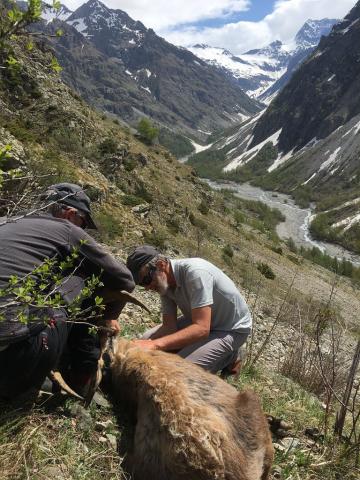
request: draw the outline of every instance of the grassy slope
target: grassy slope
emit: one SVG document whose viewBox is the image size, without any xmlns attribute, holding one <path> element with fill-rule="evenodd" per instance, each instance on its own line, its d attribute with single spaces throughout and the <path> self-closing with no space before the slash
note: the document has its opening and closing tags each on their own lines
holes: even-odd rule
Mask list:
<svg viewBox="0 0 360 480">
<path fill-rule="evenodd" d="M 257 209 L 226 194 L 212 192 L 195 176 L 191 168 L 179 163 L 162 147 L 147 147 L 135 139 L 124 129 L 91 110 L 66 87 L 46 68 L 49 58 L 35 49 L 23 70 L 26 79 L 35 79 L 33 89 L 26 93 L 23 87 L 0 82 L 0 124 L 14 145 L 23 145 L 25 152 L 23 159 L 34 173 L 53 175 L 38 182 L 48 184 L 58 180 L 77 181 L 92 187 L 93 196 L 97 199 L 96 216 L 100 226 L 99 239 L 110 244 L 112 251 L 124 257 L 128 246 L 149 240 L 167 251 L 181 255 L 200 255 L 214 262 L 226 271 L 244 291 L 259 325 L 263 323 L 258 317 L 272 322 L 286 294 L 288 308 L 281 319 L 282 325 L 275 333 L 263 356 L 267 369 L 277 370 L 273 360 L 280 332 L 287 332 L 290 320 L 295 324 L 298 319 L 295 310 L 305 317 L 310 303 L 315 312 L 321 302 L 328 302 L 334 277 L 330 273 L 307 262 L 296 265 L 287 257 L 288 252 L 283 244 L 284 255 L 279 255 L 270 248 L 279 244 L 272 230 L 271 214 L 260 215 Z M 66 404 L 48 413 L 43 407 L 26 418 L 21 416 L 13 421 L 13 412 L 3 412 L 0 424 L 0 467 L 3 479 L 58 477 L 80 479 L 121 478 L 118 454 L 111 447 L 105 432 L 95 432 L 95 425 L 84 429 L 77 418 L 70 418 Z M 266 408 L 293 421 L 299 429 L 306 424 L 321 423 L 321 410 L 318 403 L 301 390 L 274 373 L 261 374 L 261 367 L 256 374 L 242 376 L 241 385 L 248 383 L 261 393 Z M 358 293 L 347 280 L 340 279 L 332 305 L 339 313 L 339 317 L 354 329 L 360 314 L 360 303 Z M 134 334 L 155 320 L 156 314 L 146 317 L 129 309 L 122 320 L 126 333 Z M 291 464 L 302 478 L 331 478 L 328 468 L 312 473 L 302 460 L 303 454 L 299 450 Z M 274 281 L 265 279 L 256 268 L 257 261 L 267 263 L 277 275 Z M 100 146 L 107 137 L 113 139 L 117 145 L 115 153 L 102 154 Z M 138 203 L 145 204 L 145 210 L 136 212 L 128 202 L 129 196 L 136 197 Z M 284 470 L 289 468 L 290 454 L 278 454 L 278 461 Z M 92 410 L 94 419 L 114 418 L 110 412 Z M 225 254 L 227 245 L 232 246 L 233 258 Z M 47 471 L 53 464 L 59 468 L 57 473 Z M 349 478 L 355 478 L 356 472 L 348 467 Z M 113 426 L 108 429 L 119 437 L 118 429 Z M 295 276 L 294 285 L 290 293 L 286 293 Z M 154 302 L 146 293 L 145 298 Z M 236 209 L 241 215 L 233 215 Z"/>
</svg>

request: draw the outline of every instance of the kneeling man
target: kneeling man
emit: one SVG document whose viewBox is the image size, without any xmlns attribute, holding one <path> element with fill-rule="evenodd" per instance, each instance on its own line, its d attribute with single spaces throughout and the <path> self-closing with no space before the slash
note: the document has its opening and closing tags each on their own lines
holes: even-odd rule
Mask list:
<svg viewBox="0 0 360 480">
<path fill-rule="evenodd" d="M 139 346 L 146 349 L 156 349 L 166 351 L 172 351 L 214 373 L 224 369 L 232 373 L 236 368 L 239 349 L 245 342 L 251 330 L 252 320 L 247 304 L 231 279 L 215 265 L 201 258 L 171 259 L 161 254 L 152 245 L 137 246 L 127 259 L 127 264 L 137 284 L 160 293 L 162 306 L 162 324 L 146 332 L 142 339 L 136 341 Z M 177 309 L 181 310 L 182 316 L 177 317 Z"/>
</svg>

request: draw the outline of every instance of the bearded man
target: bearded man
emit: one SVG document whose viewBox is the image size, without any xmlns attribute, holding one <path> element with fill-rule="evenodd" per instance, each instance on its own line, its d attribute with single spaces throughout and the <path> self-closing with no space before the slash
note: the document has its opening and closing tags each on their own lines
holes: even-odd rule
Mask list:
<svg viewBox="0 0 360 480">
<path fill-rule="evenodd" d="M 132 273 L 136 284 L 160 294 L 162 309 L 162 324 L 146 332 L 142 339 L 136 340 L 137 345 L 145 349 L 158 350 L 173 352 L 213 373 L 227 369 L 229 373 L 236 373 L 240 362 L 238 356 L 240 347 L 244 344 L 251 330 L 252 320 L 248 306 L 232 280 L 216 266 L 202 258 L 171 259 L 163 255 L 150 245 L 137 246 L 127 259 L 127 266 Z M 178 308 L 182 314 L 178 317 Z"/>
</svg>

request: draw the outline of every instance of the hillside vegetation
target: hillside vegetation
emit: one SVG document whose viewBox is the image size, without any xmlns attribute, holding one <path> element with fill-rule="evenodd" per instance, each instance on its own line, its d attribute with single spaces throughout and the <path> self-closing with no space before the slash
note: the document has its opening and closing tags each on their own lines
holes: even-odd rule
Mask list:
<svg viewBox="0 0 360 480">
<path fill-rule="evenodd" d="M 154 245 L 164 252 L 177 256 L 201 256 L 215 263 L 231 276 L 245 295 L 254 315 L 255 327 L 249 347 L 247 366 L 236 386 L 250 385 L 258 391 L 268 412 L 286 419 L 293 426 L 288 441 L 276 439 L 277 455 L 273 478 L 332 479 L 356 480 L 359 473 L 359 431 L 350 413 L 344 431 L 345 441 L 338 441 L 332 431 L 336 411 L 340 408 L 337 398 L 343 394 L 348 369 L 359 333 L 360 299 L 356 285 L 304 260 L 279 241 L 274 227 L 281 219 L 278 213 L 258 203 L 240 201 L 228 192 L 213 192 L 201 181 L 191 167 L 181 164 L 163 147 L 145 145 L 117 123 L 91 108 L 76 94 L 63 84 L 54 68 L 53 56 L 41 42 L 30 50 L 26 48 L 26 39 L 21 39 L 12 47 L 17 66 L 1 63 L 7 67 L 0 70 L 0 145 L 3 170 L 20 169 L 18 178 L 2 183 L 2 213 L 18 213 L 18 205 L 33 207 L 37 193 L 47 185 L 63 180 L 81 183 L 94 202 L 96 220 L 100 227 L 96 237 L 115 255 L 124 258 L 129 246 L 146 242 Z M 92 407 L 87 413 L 72 402 L 61 398 L 50 400 L 42 399 L 36 410 L 26 415 L 2 405 L 0 417 L 0 470 L 3 479 L 118 479 L 126 477 L 120 466 L 127 431 L 110 406 Z M 138 295 L 151 307 L 152 315 L 145 315 L 132 306 L 121 316 L 123 334 L 133 336 L 158 321 L 159 301 L 148 292 L 138 291 Z M 352 407 L 355 417 L 359 407 L 355 399 Z M 313 435 L 305 434 L 305 427 L 312 428 Z M 9 144 L 12 150 L 3 150 Z"/>
</svg>

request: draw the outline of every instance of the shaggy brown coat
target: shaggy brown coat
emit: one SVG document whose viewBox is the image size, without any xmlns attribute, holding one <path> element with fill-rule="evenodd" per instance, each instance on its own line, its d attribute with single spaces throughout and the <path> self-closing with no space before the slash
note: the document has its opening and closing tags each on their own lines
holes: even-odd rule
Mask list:
<svg viewBox="0 0 360 480">
<path fill-rule="evenodd" d="M 132 479 L 140 480 L 267 480 L 273 459 L 273 449 L 267 421 L 262 411 L 258 397 L 251 391 L 240 392 L 216 376 L 189 362 L 173 354 L 155 351 L 143 351 L 132 346 L 130 342 L 120 339 L 116 346 L 112 367 L 114 394 L 119 400 L 125 398 L 136 407 L 136 423 L 133 450 L 130 460 Z"/>
</svg>

